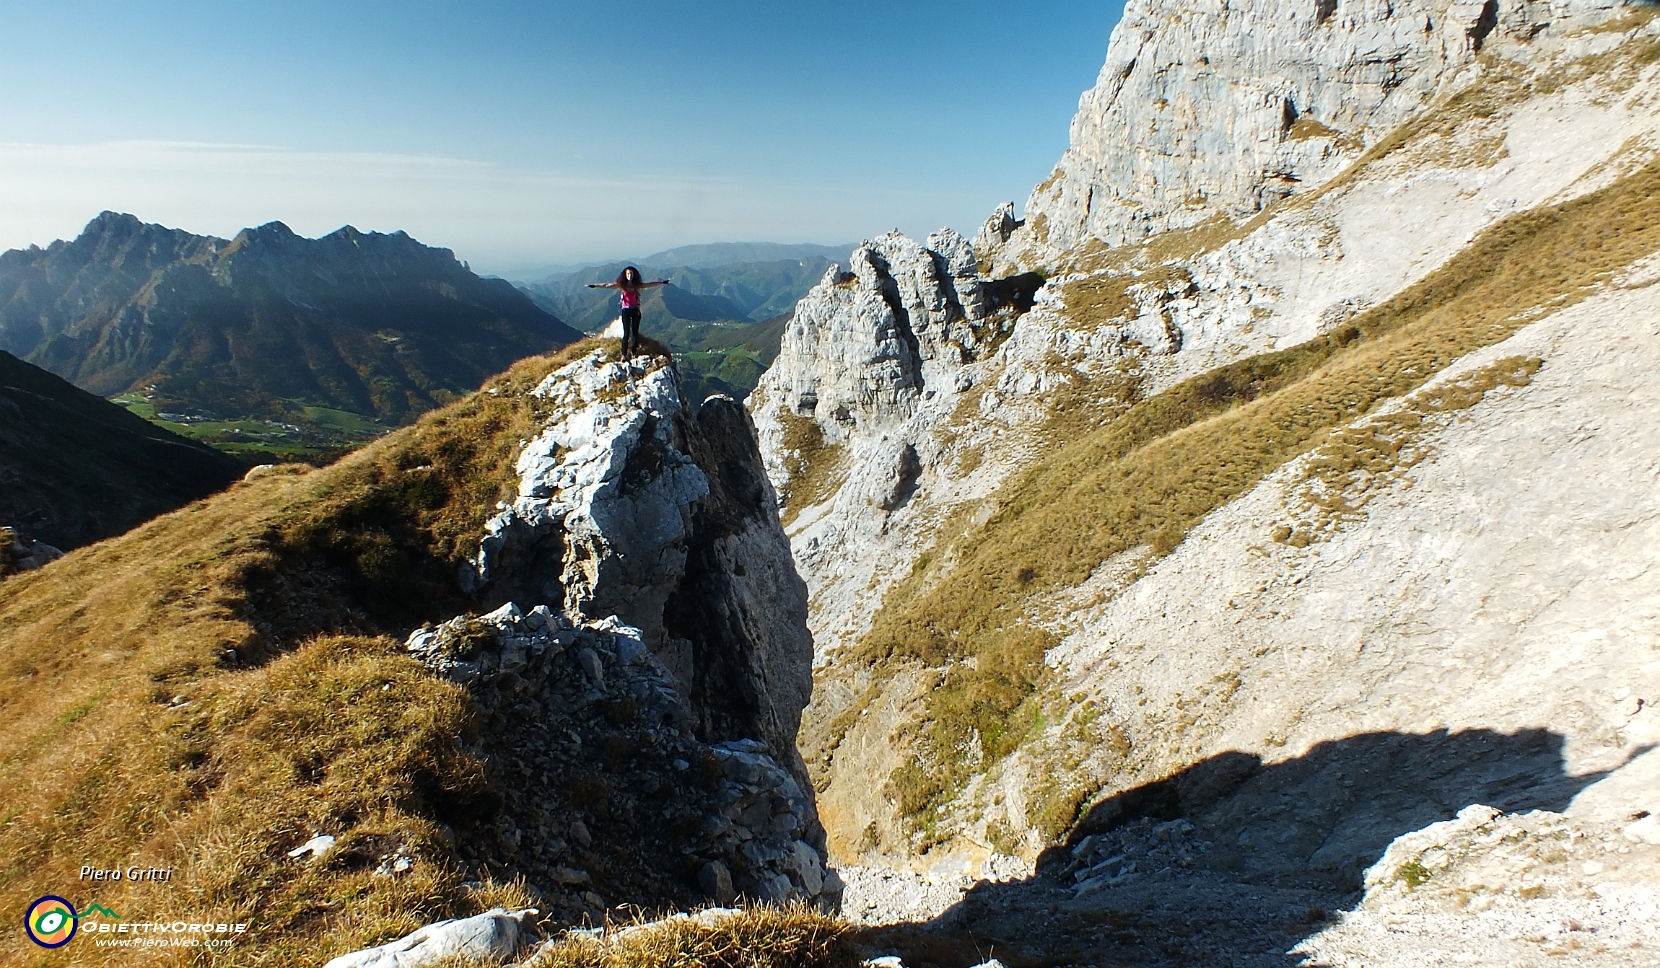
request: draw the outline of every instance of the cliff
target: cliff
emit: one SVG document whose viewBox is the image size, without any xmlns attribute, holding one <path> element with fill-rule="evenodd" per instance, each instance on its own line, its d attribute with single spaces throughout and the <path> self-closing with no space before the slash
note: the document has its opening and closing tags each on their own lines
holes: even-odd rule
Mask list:
<svg viewBox="0 0 1660 968">
<path fill-rule="evenodd" d="M 1657 767 L 1646 713 L 1657 685 L 1640 578 L 1650 572 L 1644 449 L 1620 450 L 1653 409 L 1639 383 L 1654 338 L 1644 322 L 1655 252 L 1657 25 L 1648 8 L 1519 5 L 1296 8 L 1273 3 L 1187 9 L 1133 4 L 1074 123 L 1073 144 L 1019 221 L 1006 205 L 978 232 L 972 253 L 885 237 L 873 251 L 916 250 L 963 273 L 889 271 L 892 292 L 830 277 L 801 304 L 796 328 L 750 401 L 810 598 L 818 681 L 800 736 L 835 860 L 925 879 L 911 907 L 870 891 L 871 873 L 850 868 L 850 903 L 880 918 L 928 918 L 936 939 L 979 930 L 1035 957 L 1104 918 L 1136 923 L 1139 942 L 1089 941 L 1094 958 L 1197 959 L 1221 950 L 1334 952 L 1408 965 L 1420 950 L 1311 926 L 1309 910 L 1412 911 L 1432 941 L 1485 957 L 1460 938 L 1502 935 L 1515 911 L 1448 913 L 1449 894 L 1391 895 L 1399 870 L 1375 871 L 1391 841 L 1478 803 L 1509 815 L 1544 810 L 1548 837 L 1572 824 L 1597 843 L 1635 844 Z M 1028 273 L 1044 284 L 983 337 L 959 292 Z M 1635 849 L 1603 879 L 1627 901 L 1595 923 L 1616 934 L 1642 909 L 1652 857 Z M 905 324 L 935 304 L 966 323 L 948 352 Z M 1580 916 L 1572 865 L 1544 870 L 1540 890 Z M 990 872 L 1007 876 L 1007 854 L 1039 867 L 1031 881 L 958 890 Z M 1519 876 L 1490 885 L 1496 898 L 1536 889 Z"/>
<path fill-rule="evenodd" d="M 1083 94 L 1071 127 L 1069 149 L 1026 202 L 1025 221 L 1005 258 L 1044 260 L 1094 239 L 1117 247 L 1215 219 L 1240 220 L 1331 179 L 1437 97 L 1472 80 L 1466 74 L 1483 50 L 1530 43 L 1547 29 L 1594 22 L 1620 6 L 1610 0 L 1368 3 L 1207 3 L 1174 10 L 1157 0 L 1132 0 L 1112 36 L 1096 86 Z"/>
</svg>

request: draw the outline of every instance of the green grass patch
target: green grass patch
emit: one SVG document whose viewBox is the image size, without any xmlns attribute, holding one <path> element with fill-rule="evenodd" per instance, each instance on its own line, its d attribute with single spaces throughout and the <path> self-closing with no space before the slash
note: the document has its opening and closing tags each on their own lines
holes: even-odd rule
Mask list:
<svg viewBox="0 0 1660 968">
<path fill-rule="evenodd" d="M 388 433 L 392 429 L 365 415 L 288 400 L 280 401 L 281 419 L 249 416 L 222 418 L 196 412 L 188 414 L 159 410 L 148 395 L 131 391 L 111 399 L 115 403 L 159 427 L 210 446 L 219 451 L 243 457 L 281 461 L 303 461 L 321 466 Z"/>
<path fill-rule="evenodd" d="M 1408 889 L 1416 889 L 1431 879 L 1433 873 L 1417 859 L 1402 865 L 1397 872 L 1397 877 L 1407 885 Z"/>
<path fill-rule="evenodd" d="M 676 353 L 676 363 L 681 375 L 685 398 L 695 405 L 713 394 L 723 394 L 742 401 L 754 388 L 770 362 L 751 348 L 741 345 L 727 348 Z"/>
<path fill-rule="evenodd" d="M 386 432 L 387 427 L 371 417 L 347 411 L 315 406 L 296 404 L 306 425 L 348 433 L 359 433 L 377 436 Z"/>
</svg>

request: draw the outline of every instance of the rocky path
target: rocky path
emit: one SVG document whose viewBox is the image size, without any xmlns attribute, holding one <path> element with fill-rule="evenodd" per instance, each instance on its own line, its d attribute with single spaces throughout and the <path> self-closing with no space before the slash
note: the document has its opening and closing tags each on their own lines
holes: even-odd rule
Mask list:
<svg viewBox="0 0 1660 968">
<path fill-rule="evenodd" d="M 1660 965 L 1660 823 L 1644 817 L 1623 825 L 1579 821 L 1546 810 L 1512 815 L 1473 805 L 1456 818 L 1401 837 L 1364 874 L 1364 890 L 1347 890 L 1319 872 L 1292 874 L 1233 855 L 1222 844 L 1229 832 L 1178 821 L 1137 820 L 1047 858 L 1043 874 L 1005 881 L 979 880 L 929 917 L 883 917 L 887 912 L 920 911 L 946 896 L 943 885 L 916 874 L 846 869 L 848 915 L 871 925 L 863 942 L 912 966 L 976 964 L 991 956 L 1008 965 L 1128 965 L 1281 968 L 1328 965 L 1349 968 L 1417 968 L 1428 965 L 1514 966 L 1555 964 L 1636 968 Z"/>
</svg>

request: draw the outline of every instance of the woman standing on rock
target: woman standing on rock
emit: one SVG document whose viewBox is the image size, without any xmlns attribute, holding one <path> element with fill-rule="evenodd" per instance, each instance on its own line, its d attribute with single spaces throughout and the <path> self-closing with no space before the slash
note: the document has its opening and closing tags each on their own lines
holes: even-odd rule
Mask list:
<svg viewBox="0 0 1660 968">
<path fill-rule="evenodd" d="M 630 265 L 623 269 L 614 282 L 589 284 L 587 288 L 609 288 L 621 290 L 622 352 L 626 360 L 631 360 L 634 353 L 640 350 L 640 330 L 641 320 L 640 295 L 642 289 L 670 284 L 668 280 L 644 282 L 637 268 Z"/>
</svg>

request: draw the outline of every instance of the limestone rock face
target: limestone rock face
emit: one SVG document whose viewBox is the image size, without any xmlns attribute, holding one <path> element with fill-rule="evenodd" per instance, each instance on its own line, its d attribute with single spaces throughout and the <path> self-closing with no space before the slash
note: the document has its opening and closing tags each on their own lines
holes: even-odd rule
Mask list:
<svg viewBox="0 0 1660 968">
<path fill-rule="evenodd" d="M 1023 223 L 1015 218 L 1015 206 L 1011 200 L 1000 205 L 982 226 L 975 236 L 973 247 L 976 252 L 989 254 L 1005 244 L 1016 229 L 1020 227 Z"/>
<path fill-rule="evenodd" d="M 885 585 L 871 579 L 890 567 L 908 567 L 914 535 L 892 527 L 915 497 L 923 473 L 940 462 L 941 446 L 934 433 L 975 383 L 971 371 L 996 356 L 1018 320 L 1041 296 L 1042 278 L 1034 273 L 994 279 L 979 274 L 975 250 L 960 234 L 945 228 L 922 243 L 894 233 L 860 245 L 849 257 L 850 271 L 835 265 L 801 302 L 783 337 L 780 354 L 749 399 L 768 472 L 797 518 L 791 537 L 796 562 L 818 598 L 817 629 L 834 629 L 827 641 L 844 642 L 841 626 L 866 619 L 862 604 Z"/>
<path fill-rule="evenodd" d="M 694 411 L 682 403 L 674 371 L 654 361 L 638 376 L 596 351 L 555 372 L 533 390 L 561 415 L 526 445 L 517 464 L 521 479 L 517 498 L 489 521 L 477 554 L 463 567 L 462 586 L 489 600 L 542 601 L 576 618 L 621 617 L 670 668 L 690 697 L 705 740 L 761 739 L 786 763 L 799 763 L 793 747 L 800 711 L 811 692 L 805 588 L 795 571 L 749 420 L 740 405 L 714 396 Z"/>
<path fill-rule="evenodd" d="M 1036 265 L 1092 238 L 1116 246 L 1224 216 L 1235 220 L 1329 179 L 1447 86 L 1501 30 L 1510 38 L 1529 39 L 1554 18 L 1592 14 L 1619 6 L 1609 0 L 1488 0 L 1481 2 L 1351 0 L 1269 0 L 1242 4 L 1213 0 L 1176 7 L 1161 0 L 1131 0 L 1110 41 L 1105 62 L 1094 87 L 1083 94 L 1071 128 L 1071 144 L 1052 173 L 1027 199 L 1025 227 L 1013 236 L 1005 261 Z"/>
<path fill-rule="evenodd" d="M 884 299 L 855 300 L 857 277 L 830 279 L 805 302 L 801 322 L 751 401 L 799 567 L 811 592 L 818 680 L 801 735 L 835 861 L 877 865 L 944 865 L 948 850 L 969 870 L 992 850 L 1034 854 L 1045 844 L 1034 819 L 1056 801 L 1044 799 L 1116 741 L 1065 746 L 1062 727 L 969 782 L 927 836 L 870 782 L 902 770 L 955 667 L 883 665 L 858 647 L 883 608 L 909 608 L 981 549 L 1000 512 L 1021 513 L 1024 473 L 1049 474 L 1076 437 L 1099 441 L 1131 407 L 1211 374 L 1227 381 L 1274 354 L 1329 336 L 1342 345 L 1355 318 L 1418 286 L 1480 238 L 1493 244 L 1535 211 L 1573 205 L 1654 163 L 1660 123 L 1653 110 L 1660 18 L 1599 4 L 1334 7 L 1320 14 L 1271 2 L 1184 10 L 1133 4 L 1054 180 L 1037 190 L 1022 222 L 1004 205 L 975 236 L 972 264 L 984 275 L 1041 267 L 1048 279 L 1005 331 L 952 359 L 937 351 L 926 366 Z M 1375 568 L 1335 557 L 1280 598 L 1251 638 L 1229 638 L 1257 581 L 1158 577 L 1179 560 L 1222 561 L 1197 527 L 1175 549 L 1135 547 L 1099 564 L 1087 582 L 1001 603 L 1015 623 L 1039 624 L 1066 644 L 1044 655 L 1059 684 L 1041 694 L 1047 710 L 1110 691 L 1115 728 L 1148 776 L 1234 749 L 1273 759 L 1286 739 L 1280 732 L 1201 727 L 1245 655 L 1266 646 L 1294 603 L 1321 612 L 1299 641 L 1326 642 L 1355 615 L 1356 656 L 1331 659 L 1332 684 L 1355 682 L 1363 659 L 1395 647 L 1396 604 L 1354 604 L 1380 588 L 1479 589 L 1472 550 L 1454 581 L 1410 554 Z M 1307 742 L 1341 738 L 1361 727 L 1405 731 L 1436 721 L 1504 731 L 1551 726 L 1577 758 L 1594 724 L 1509 716 L 1496 700 L 1521 686 L 1497 664 L 1446 677 L 1462 698 L 1403 688 L 1388 713 L 1380 690 L 1330 696 L 1330 730 Z M 1561 674 L 1539 683 L 1530 709 L 1590 708 L 1596 688 L 1625 689 L 1628 705 L 1649 686 L 1602 680 L 1618 665 L 1607 651 L 1588 660 L 1600 684 L 1575 687 Z M 1471 464 L 1448 458 L 1449 474 L 1403 503 L 1440 507 L 1425 519 L 1443 525 L 1469 485 Z M 1246 709 L 1303 709 L 1311 693 L 1282 662 Z M 1567 374 L 1592 365 L 1569 348 L 1613 344 L 1589 331 L 1534 355 Z M 1261 527 L 1235 549 L 1243 567 L 1294 556 Z M 1536 482 L 1553 463 L 1539 436 L 1511 456 Z M 1171 658 L 1145 675 L 1123 657 L 1133 643 Z M 1649 285 L 1653 259 L 1616 272 L 1608 286 Z M 1447 641 L 1474 640 L 1468 618 L 1483 593 L 1470 592 Z M 1400 534 L 1378 503 L 1356 535 Z M 1186 112 L 1162 127 L 1147 120 L 1161 98 Z M 952 603 L 924 599 L 911 616 L 951 615 Z M 1289 498 L 1278 492 L 1249 511 L 1264 521 Z M 1614 410 L 1602 400 L 1576 418 L 1600 426 Z M 1588 581 L 1604 566 L 1577 560 L 1567 571 Z M 1519 574 L 1493 578 L 1496 587 L 1534 587 Z M 1248 220 L 1284 187 L 1296 196 Z M 1645 574 L 1633 546 L 1612 557 Z M 1405 666 L 1417 678 L 1435 662 L 1420 655 Z M 1466 717 L 1478 689 L 1495 703 Z M 1492 511 L 1479 528 L 1496 533 L 1505 513 Z M 938 837 L 954 823 L 963 835 L 947 847 Z M 1268 178 L 1270 161 L 1299 180 Z M 1177 669 L 1199 677 L 1176 691 Z M 1118 763 L 1098 773 L 1126 783 Z M 1444 545 L 1426 524 L 1423 547 Z M 1541 287 L 1540 306 L 1563 295 Z"/>
<path fill-rule="evenodd" d="M 828 443 L 844 442 L 857 428 L 892 425 L 911 417 L 920 401 L 942 387 L 952 387 L 963 365 L 986 357 L 1006 336 L 1013 319 L 1041 279 L 995 281 L 979 276 L 973 247 L 957 233 L 946 228 L 922 244 L 894 232 L 854 249 L 846 270 L 836 264 L 800 303 L 783 337 L 779 356 L 758 387 L 758 398 L 768 402 L 757 410 L 762 437 L 777 436 L 783 412 L 813 420 Z"/>
</svg>

